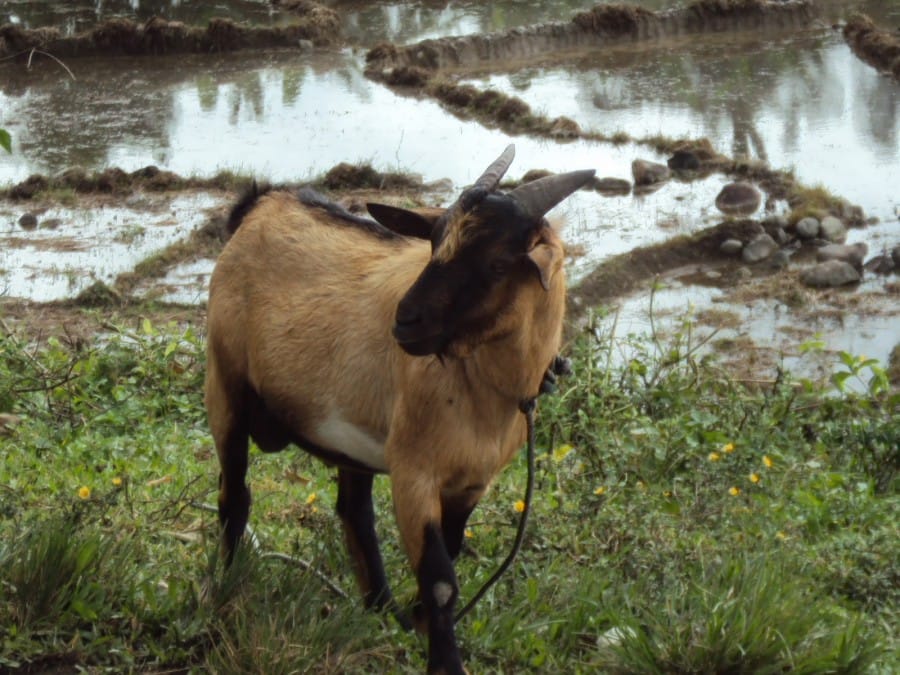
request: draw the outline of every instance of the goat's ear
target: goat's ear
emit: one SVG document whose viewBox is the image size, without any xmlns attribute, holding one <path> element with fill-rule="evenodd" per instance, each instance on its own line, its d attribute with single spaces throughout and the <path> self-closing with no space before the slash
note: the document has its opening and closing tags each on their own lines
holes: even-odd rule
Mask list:
<svg viewBox="0 0 900 675">
<path fill-rule="evenodd" d="M 535 247 L 530 250 L 526 255 L 535 268 L 539 276 L 542 285 L 545 290 L 549 291 L 552 278 L 559 268 L 562 263 L 562 252 L 558 246 L 552 246 L 545 243 L 538 243 Z"/>
<path fill-rule="evenodd" d="M 433 224 L 429 219 L 415 212 L 400 208 L 378 203 L 367 203 L 366 206 L 369 213 L 382 225 L 395 232 L 404 236 L 430 240 L 432 232 Z"/>
</svg>

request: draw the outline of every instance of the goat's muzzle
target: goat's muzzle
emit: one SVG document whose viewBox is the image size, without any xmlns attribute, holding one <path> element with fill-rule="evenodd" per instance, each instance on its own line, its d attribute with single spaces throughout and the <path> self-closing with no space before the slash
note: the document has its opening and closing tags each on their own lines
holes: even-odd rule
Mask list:
<svg viewBox="0 0 900 675">
<path fill-rule="evenodd" d="M 413 356 L 424 356 L 439 353 L 443 350 L 445 343 L 443 332 L 433 330 L 433 322 L 427 321 L 423 312 L 417 307 L 401 302 L 398 307 L 392 333 L 398 344 L 405 352 Z"/>
</svg>

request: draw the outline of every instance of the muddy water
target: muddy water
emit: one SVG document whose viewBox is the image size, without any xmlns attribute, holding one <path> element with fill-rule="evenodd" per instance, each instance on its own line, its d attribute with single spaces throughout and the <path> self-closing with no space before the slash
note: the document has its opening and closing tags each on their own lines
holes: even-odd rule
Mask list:
<svg viewBox="0 0 900 675">
<path fill-rule="evenodd" d="M 510 175 L 517 178 L 529 169 L 596 168 L 599 175 L 630 178 L 630 163 L 635 157 L 663 161 L 645 146 L 555 142 L 516 137 L 452 116 L 435 103 L 400 96 L 362 76 L 364 48 L 385 39 L 404 43 L 437 36 L 495 31 L 542 21 L 564 20 L 595 2 L 337 2 L 349 47 L 340 50 L 143 58 L 75 59 L 67 64 L 75 79 L 50 59 L 36 57 L 30 71 L 20 64 L 0 64 L 0 125 L 12 131 L 16 152 L 0 156 L 0 183 L 21 180 L 32 172 L 55 173 L 76 164 L 91 169 L 116 165 L 130 171 L 152 163 L 181 174 L 209 175 L 224 168 L 277 181 L 310 178 L 343 161 L 372 163 L 378 169 L 417 172 L 428 182 L 446 178 L 457 187 L 468 183 L 507 142 L 515 142 L 519 153 Z M 480 87 L 489 86 L 518 95 L 539 112 L 572 117 L 583 127 L 610 133 L 619 129 L 636 138 L 656 135 L 708 137 L 721 153 L 764 158 L 775 168 L 792 168 L 803 183 L 820 184 L 862 206 L 880 224 L 851 234 L 851 240 L 867 240 L 873 250 L 899 243 L 900 87 L 856 59 L 838 34 L 824 25 L 847 12 L 847 3 L 824 2 L 824 24 L 797 36 L 705 36 L 686 42 L 649 43 L 584 55 L 568 61 L 470 77 Z M 671 182 L 651 194 L 610 197 L 581 192 L 558 209 L 575 254 L 570 265 L 576 281 L 606 257 L 693 231 L 720 220 L 712 201 L 727 178 L 716 176 L 689 183 Z M 146 244 L 105 248 L 108 260 L 67 258 L 36 271 L 33 261 L 53 245 L 22 241 L 37 234 L 21 232 L 16 224 L 24 206 L 0 211 L 0 284 L 8 295 L 47 299 L 77 292 L 80 276 L 110 278 L 171 240 L 144 234 Z M 2 9 L 31 27 L 49 22 L 76 31 L 114 13 L 141 18 L 152 13 L 200 24 L 207 18 L 187 15 L 197 3 L 134 1 L 117 3 L 6 2 Z M 211 260 L 175 267 L 162 284 L 144 290 L 181 303 L 202 300 Z M 848 325 L 822 325 L 834 345 L 851 348 L 861 335 L 900 335 L 897 317 L 859 315 Z M 786 332 L 777 301 L 761 299 L 740 309 L 745 332 L 763 340 Z M 262 23 L 282 20 L 265 2 L 232 1 L 215 4 L 235 18 Z M 900 23 L 900 1 L 855 3 L 886 26 Z M 722 300 L 722 291 L 698 291 L 674 281 L 665 302 Z M 142 213 L 124 213 L 103 222 L 112 234 L 137 230 Z M 868 353 L 883 359 L 892 345 L 889 336 L 875 341 Z M 144 232 L 176 232 L 150 218 Z M 643 294 L 626 303 L 623 311 L 640 313 Z M 673 5 L 664 0 L 639 3 L 653 10 Z M 221 202 L 221 197 L 207 196 L 194 211 Z M 57 234 L 39 233 L 40 238 L 78 235 L 61 227 Z M 191 205 L 178 206 L 189 228 Z M 75 214 L 63 214 L 62 221 L 79 222 Z"/>
</svg>

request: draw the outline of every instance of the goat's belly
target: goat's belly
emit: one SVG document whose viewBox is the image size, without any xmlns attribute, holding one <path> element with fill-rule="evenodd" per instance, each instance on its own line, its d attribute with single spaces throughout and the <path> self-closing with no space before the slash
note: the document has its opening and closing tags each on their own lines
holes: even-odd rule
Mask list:
<svg viewBox="0 0 900 675">
<path fill-rule="evenodd" d="M 384 456 L 384 441 L 378 439 L 366 430 L 360 428 L 347 421 L 337 413 L 333 412 L 316 430 L 312 440 L 318 444 L 348 457 L 377 471 L 386 472 L 387 468 Z"/>
</svg>

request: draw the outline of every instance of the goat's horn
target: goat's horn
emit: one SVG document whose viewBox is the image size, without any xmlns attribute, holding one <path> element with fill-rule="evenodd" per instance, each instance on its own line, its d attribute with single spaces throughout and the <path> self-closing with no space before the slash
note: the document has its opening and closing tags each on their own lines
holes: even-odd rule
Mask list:
<svg viewBox="0 0 900 675">
<path fill-rule="evenodd" d="M 511 143 L 494 162 L 490 164 L 473 185 L 465 189 L 458 199 L 447 209 L 441 218 L 441 222 L 449 222 L 460 212 L 468 212 L 489 193 L 494 191 L 511 164 L 515 155 L 515 146 Z"/>
<path fill-rule="evenodd" d="M 540 219 L 554 207 L 593 178 L 595 174 L 595 170 L 582 170 L 549 176 L 524 184 L 514 189 L 509 196 L 516 200 L 529 216 L 535 219 Z"/>
<path fill-rule="evenodd" d="M 483 189 L 489 192 L 495 189 L 513 161 L 515 154 L 515 146 L 510 143 L 503 152 L 482 174 L 477 180 L 472 187 Z"/>
</svg>

